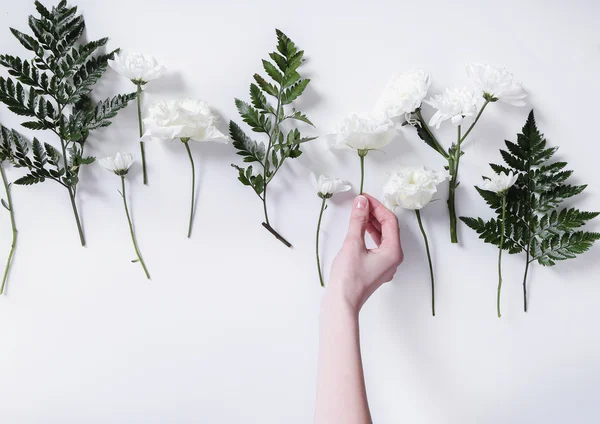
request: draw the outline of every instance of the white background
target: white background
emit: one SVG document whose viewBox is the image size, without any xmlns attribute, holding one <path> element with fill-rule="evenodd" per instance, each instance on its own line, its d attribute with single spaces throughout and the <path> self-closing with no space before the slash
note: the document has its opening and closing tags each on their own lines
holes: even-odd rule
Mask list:
<svg viewBox="0 0 600 424">
<path fill-rule="evenodd" d="M 153 279 L 147 282 L 134 258 L 118 188 L 119 179 L 94 165 L 84 169 L 78 198 L 89 246 L 80 248 L 66 190 L 52 182 L 30 187 L 13 187 L 20 238 L 6 293 L 0 300 L 0 421 L 4 423 L 307 423 L 312 421 L 315 386 L 319 304 L 322 293 L 315 269 L 314 234 L 320 201 L 306 178 L 311 169 L 358 182 L 358 158 L 350 151 L 334 155 L 318 140 L 281 171 L 272 186 L 270 209 L 273 225 L 295 245 L 288 250 L 263 229 L 261 204 L 250 189 L 239 184 L 230 162 L 241 163 L 230 145 L 192 145 L 199 170 L 198 208 L 193 239 L 185 239 L 190 184 L 189 163 L 181 143 L 147 144 L 150 186 L 142 186 L 139 164 L 129 180 L 129 194 L 140 245 Z M 298 105 L 317 124 L 316 134 L 326 134 L 345 114 L 369 110 L 392 73 L 422 67 L 433 75 L 432 95 L 447 86 L 467 84 L 464 66 L 469 61 L 505 64 L 528 89 L 530 106 L 521 109 L 498 103 L 490 106 L 468 141 L 462 167 L 459 214 L 488 217 L 490 212 L 472 188 L 489 169 L 505 139 L 514 140 L 531 107 L 535 107 L 540 128 L 576 172 L 572 182 L 591 184 L 577 204 L 583 209 L 600 210 L 598 174 L 597 99 L 600 92 L 600 42 L 597 29 L 600 7 L 596 1 L 420 1 L 327 2 L 139 0 L 77 1 L 86 17 L 88 40 L 110 35 L 110 46 L 153 54 L 171 70 L 166 77 L 147 86 L 144 104 L 160 99 L 191 97 L 207 100 L 221 117 L 224 131 L 229 119 L 240 121 L 233 104 L 234 96 L 246 99 L 253 73 L 261 70 L 260 60 L 275 48 L 275 26 L 283 30 L 305 51 L 308 60 L 302 71 L 313 81 Z M 599 249 L 553 268 L 534 267 L 530 282 L 530 313 L 523 314 L 521 292 L 523 256 L 505 257 L 504 318 L 495 317 L 496 249 L 479 241 L 469 229 L 460 227 L 461 246 L 449 244 L 444 190 L 423 213 L 433 246 L 437 276 L 438 317 L 430 317 L 430 291 L 423 245 L 413 214 L 398 212 L 406 258 L 394 281 L 375 294 L 362 312 L 362 341 L 369 398 L 375 423 L 594 423 L 600 415 Z M 388 170 L 398 163 L 443 167 L 442 159 L 407 129 L 390 146 L 367 157 L 366 191 L 379 195 Z M 93 133 L 88 152 L 101 157 L 119 150 L 137 152 L 134 103 L 116 118 L 112 127 Z M 326 274 L 344 235 L 353 193 L 335 198 L 324 216 L 322 253 Z M 26 17 L 35 10 L 31 1 L 1 1 L 2 53 L 24 54 L 7 27 L 27 30 Z M 96 98 L 134 90 L 130 83 L 109 70 L 97 88 Z M 10 239 L 8 213 L 0 215 L 0 257 L 7 255 Z M 19 120 L 1 106 L 0 121 L 18 129 Z M 446 123 L 440 134 L 447 146 L 454 137 L 454 130 Z M 9 178 L 17 179 L 22 171 L 9 169 Z M 45 141 L 57 142 L 44 134 L 37 134 Z"/>
</svg>

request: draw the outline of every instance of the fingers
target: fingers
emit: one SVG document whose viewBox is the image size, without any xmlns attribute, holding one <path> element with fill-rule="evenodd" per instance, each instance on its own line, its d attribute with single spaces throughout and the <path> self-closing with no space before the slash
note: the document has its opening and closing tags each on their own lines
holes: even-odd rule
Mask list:
<svg viewBox="0 0 600 424">
<path fill-rule="evenodd" d="M 350 219 L 349 228 L 347 233 L 346 240 L 351 241 L 359 241 L 364 244 L 364 237 L 370 217 L 369 208 L 369 200 L 363 195 L 355 197 Z"/>
<path fill-rule="evenodd" d="M 402 259 L 402 251 L 400 243 L 398 223 L 397 216 L 393 213 L 377 200 L 368 194 L 363 194 L 369 201 L 371 214 L 379 224 L 381 229 L 381 248 L 387 250 L 391 253 L 399 264 Z"/>
<path fill-rule="evenodd" d="M 379 230 L 374 226 L 372 221 L 371 221 L 367 223 L 366 230 L 369 234 L 377 246 L 378 247 L 380 246 L 381 242 L 381 234 Z"/>
<path fill-rule="evenodd" d="M 377 220 L 371 212 L 370 217 L 370 222 L 380 233 L 381 231 L 381 226 L 379 222 Z"/>
</svg>

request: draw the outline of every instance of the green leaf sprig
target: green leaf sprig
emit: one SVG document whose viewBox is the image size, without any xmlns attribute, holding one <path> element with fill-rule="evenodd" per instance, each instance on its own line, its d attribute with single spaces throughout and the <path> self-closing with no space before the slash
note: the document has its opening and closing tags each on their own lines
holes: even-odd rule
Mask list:
<svg viewBox="0 0 600 424">
<path fill-rule="evenodd" d="M 302 154 L 301 145 L 317 137 L 302 137 L 299 130 L 295 128 L 287 132 L 281 127 L 285 120 L 295 120 L 314 126 L 305 114 L 293 108 L 286 111 L 285 107 L 301 96 L 311 80 L 300 76 L 298 69 L 304 60 L 304 51 L 300 50 L 282 31 L 276 29 L 277 41 L 277 51 L 269 54 L 270 60 L 262 60 L 264 70 L 273 82 L 268 81 L 258 74 L 253 75 L 255 82 L 250 85 L 251 105 L 237 98 L 235 104 L 244 122 L 256 133 L 264 133 L 269 140 L 265 143 L 255 141 L 245 134 L 241 127 L 233 121 L 230 121 L 229 131 L 238 155 L 243 156 L 245 163 L 258 163 L 261 168 L 256 175 L 251 164 L 246 168 L 233 164 L 231 165 L 238 170 L 238 178 L 241 183 L 252 188 L 263 204 L 265 220 L 262 225 L 286 246 L 291 247 L 290 243 L 271 226 L 268 215 L 267 202 L 267 190 L 268 186 L 287 158 L 295 159 Z M 274 106 L 267 100 L 267 96 L 274 98 Z"/>
<path fill-rule="evenodd" d="M 33 37 L 11 27 L 11 32 L 24 48 L 34 54 L 33 60 L 9 55 L 0 55 L 0 64 L 8 69 L 9 78 L 0 77 L 0 100 L 14 113 L 27 119 L 21 126 L 34 130 L 46 130 L 55 134 L 61 143 L 58 149 L 49 143 L 41 143 L 37 138 L 33 139 L 31 157 L 22 136 L 18 136 L 20 143 L 15 146 L 14 165 L 28 169 L 29 173 L 14 183 L 23 185 L 31 185 L 50 179 L 59 183 L 68 191 L 82 246 L 85 246 L 85 238 L 75 199 L 80 167 L 94 162 L 95 158 L 84 155 L 84 147 L 91 131 L 111 124 L 111 119 L 132 100 L 136 98 L 136 94 L 119 95 L 94 104 L 89 95 L 107 68 L 107 62 L 118 50 L 105 54 L 97 54 L 98 50 L 107 45 L 108 37 L 85 43 L 79 43 L 86 26 L 82 15 L 77 14 L 77 7 L 69 7 L 64 0 L 50 10 L 36 0 L 35 6 L 39 16 L 29 16 L 28 23 Z"/>
</svg>

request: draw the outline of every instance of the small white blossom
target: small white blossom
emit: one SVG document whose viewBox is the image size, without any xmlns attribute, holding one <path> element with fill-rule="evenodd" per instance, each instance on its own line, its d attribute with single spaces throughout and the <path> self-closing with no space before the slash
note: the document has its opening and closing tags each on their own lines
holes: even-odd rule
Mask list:
<svg viewBox="0 0 600 424">
<path fill-rule="evenodd" d="M 418 167 L 399 167 L 396 171 L 391 174 L 389 179 L 384 186 L 384 204 L 391 210 L 400 207 L 412 210 L 419 210 L 425 206 L 431 201 L 433 196 L 437 191 L 437 186 L 447 178 L 446 174 L 429 169 L 423 166 Z"/>
<path fill-rule="evenodd" d="M 456 126 L 461 125 L 465 117 L 471 117 L 475 115 L 478 98 L 475 93 L 465 88 L 447 88 L 443 93 L 434 96 L 425 102 L 437 109 L 437 110 L 430 120 L 429 125 L 439 128 L 442 122 L 449 119 Z"/>
<path fill-rule="evenodd" d="M 113 157 L 109 156 L 98 160 L 99 164 L 107 170 L 112 172 L 119 176 L 123 176 L 127 174 L 129 169 L 135 160 L 134 155 L 130 153 L 123 153 L 119 152 Z"/>
<path fill-rule="evenodd" d="M 228 139 L 226 135 L 219 131 L 215 125 L 218 121 L 217 117 L 213 115 L 208 104 L 204 101 L 188 99 L 181 101 L 160 101 L 156 103 L 149 109 L 148 117 L 143 120 L 147 130 L 142 139 L 156 139 L 169 140 L 185 138 L 197 141 L 214 141 L 223 143 L 227 143 Z"/>
<path fill-rule="evenodd" d="M 485 180 L 481 187 L 483 190 L 490 191 L 494 192 L 501 196 L 506 194 L 511 187 L 515 184 L 518 179 L 518 175 L 510 171 L 509 174 L 494 174 L 489 178 Z"/>
<path fill-rule="evenodd" d="M 482 96 L 487 100 L 494 102 L 499 100 L 506 103 L 516 106 L 522 106 L 526 105 L 525 99 L 527 95 L 520 83 L 515 82 L 511 73 L 501 66 L 494 66 L 476 63 L 471 63 L 467 65 L 467 73 L 472 82 Z"/>
<path fill-rule="evenodd" d="M 109 66 L 117 72 L 130 80 L 134 83 L 143 85 L 152 80 L 158 79 L 166 72 L 166 68 L 162 65 L 159 65 L 155 58 L 151 56 L 147 56 L 140 53 L 122 53 L 114 55 L 114 59 L 108 61 Z"/>
<path fill-rule="evenodd" d="M 315 173 L 311 172 L 310 177 L 311 182 L 318 193 L 319 197 L 323 197 L 328 198 L 334 194 L 347 191 L 351 189 L 351 186 L 349 182 L 343 180 L 322 175 L 316 176 Z"/>
<path fill-rule="evenodd" d="M 370 115 L 365 115 L 353 114 L 342 121 L 338 126 L 334 143 L 334 147 L 340 148 L 347 147 L 361 151 L 366 151 L 379 149 L 390 143 L 395 135 L 394 123 L 388 119 L 379 119 Z"/>
<path fill-rule="evenodd" d="M 411 113 L 421 106 L 422 101 L 426 96 L 431 83 L 429 74 L 421 70 L 413 70 L 411 71 L 397 74 L 392 77 L 385 88 L 375 107 L 375 115 L 385 118 L 391 118 Z"/>
</svg>

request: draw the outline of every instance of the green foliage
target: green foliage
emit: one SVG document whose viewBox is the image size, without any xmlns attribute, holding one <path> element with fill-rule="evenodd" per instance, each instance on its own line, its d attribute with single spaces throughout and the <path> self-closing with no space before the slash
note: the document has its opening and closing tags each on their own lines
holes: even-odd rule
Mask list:
<svg viewBox="0 0 600 424">
<path fill-rule="evenodd" d="M 511 171 L 518 174 L 518 180 L 507 194 L 507 213 L 505 221 L 505 238 L 504 249 L 513 254 L 525 252 L 527 264 L 536 261 L 543 266 L 553 266 L 558 261 L 574 258 L 590 249 L 594 242 L 600 239 L 600 233 L 581 231 L 580 228 L 600 214 L 596 212 L 588 212 L 573 208 L 560 207 L 563 201 L 579 194 L 585 189 L 586 185 L 570 185 L 567 180 L 573 172 L 565 169 L 568 163 L 559 161 L 551 162 L 557 147 L 547 147 L 546 138 L 538 131 L 532 110 L 516 142 L 505 141 L 506 149 L 500 151 L 505 165 L 490 164 L 495 173 L 507 173 Z M 477 188 L 478 192 L 495 213 L 497 218 L 489 220 L 461 217 L 463 222 L 478 233 L 485 242 L 499 246 L 501 233 L 500 221 L 501 213 L 501 198 L 495 193 Z"/>
<path fill-rule="evenodd" d="M 32 60 L 9 55 L 0 55 L 0 64 L 8 70 L 9 78 L 0 77 L 0 101 L 16 114 L 27 118 L 21 125 L 27 129 L 52 131 L 60 140 L 60 149 L 33 139 L 31 152 L 23 137 L 14 131 L 3 133 L 3 141 L 15 143 L 11 149 L 11 160 L 15 165 L 29 169 L 30 173 L 14 182 L 18 184 L 33 184 L 42 182 L 49 178 L 57 181 L 74 191 L 78 180 L 79 167 L 93 162 L 93 158 L 83 158 L 84 145 L 92 130 L 110 125 L 112 118 L 132 100 L 136 97 L 135 93 L 116 96 L 94 104 L 89 96 L 95 85 L 102 76 L 116 51 L 105 54 L 97 54 L 108 43 L 106 38 L 78 44 L 85 28 L 83 16 L 77 14 L 77 7 L 68 7 L 66 1 L 62 1 L 50 10 L 36 0 L 35 6 L 39 16 L 30 16 L 28 21 L 32 36 L 11 27 L 12 34 L 25 49 L 33 53 Z M 3 156 L 6 149 L 3 145 Z"/>
<path fill-rule="evenodd" d="M 249 137 L 240 126 L 233 121 L 230 121 L 229 130 L 233 145 L 245 163 L 259 163 L 261 172 L 256 175 L 252 165 L 246 168 L 232 165 L 238 172 L 238 178 L 242 184 L 252 187 L 256 194 L 264 200 L 264 194 L 269 184 L 286 159 L 299 157 L 302 153 L 301 148 L 302 143 L 315 139 L 315 137 L 302 137 L 298 129 L 284 130 L 281 124 L 287 120 L 295 120 L 314 126 L 307 116 L 293 108 L 286 112 L 284 106 L 289 104 L 301 96 L 311 80 L 301 78 L 297 70 L 303 62 L 304 53 L 281 31 L 276 30 L 277 40 L 277 51 L 269 54 L 270 60 L 262 60 L 264 71 L 273 82 L 270 82 L 258 74 L 253 75 L 255 82 L 250 85 L 250 103 L 235 98 L 235 103 L 243 122 L 247 124 L 253 132 L 267 134 L 267 143 L 256 141 Z M 266 96 L 270 96 L 275 107 L 269 102 Z"/>
</svg>

